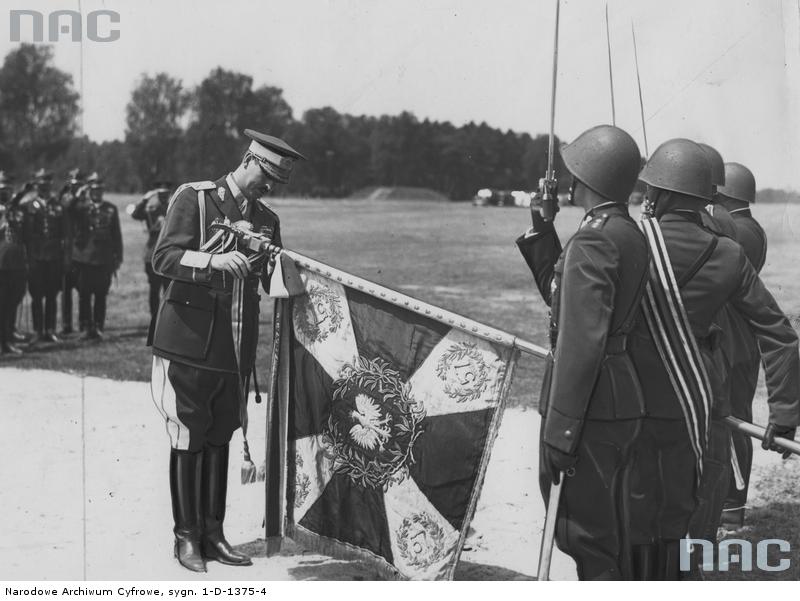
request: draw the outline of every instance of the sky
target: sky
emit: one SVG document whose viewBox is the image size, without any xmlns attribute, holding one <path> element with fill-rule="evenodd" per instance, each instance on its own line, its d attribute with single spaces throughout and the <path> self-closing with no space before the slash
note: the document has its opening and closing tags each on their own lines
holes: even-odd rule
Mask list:
<svg viewBox="0 0 800 601">
<path fill-rule="evenodd" d="M 462 124 L 473 121 L 535 135 L 549 130 L 552 56 L 556 0 L 215 0 L 4 0 L 0 9 L 0 55 L 19 45 L 10 39 L 10 11 L 15 9 L 92 11 L 106 8 L 120 13 L 119 41 L 74 43 L 64 34 L 54 45 L 56 66 L 71 73 L 84 98 L 83 130 L 95 141 L 123 138 L 126 105 L 140 75 L 165 71 L 192 88 L 217 66 L 253 75 L 255 85 L 279 86 L 298 118 L 309 108 L 330 106 L 343 113 L 377 115 L 412 111 L 417 117 Z M 631 31 L 635 27 L 649 152 L 666 139 L 683 136 L 715 146 L 727 161 L 742 162 L 754 171 L 759 187 L 800 187 L 800 0 L 607 0 L 617 124 L 633 135 L 645 155 Z M 570 140 L 591 126 L 612 121 L 603 0 L 561 0 L 555 130 L 560 139 Z M 22 41 L 31 41 L 30 33 L 23 28 Z"/>
</svg>

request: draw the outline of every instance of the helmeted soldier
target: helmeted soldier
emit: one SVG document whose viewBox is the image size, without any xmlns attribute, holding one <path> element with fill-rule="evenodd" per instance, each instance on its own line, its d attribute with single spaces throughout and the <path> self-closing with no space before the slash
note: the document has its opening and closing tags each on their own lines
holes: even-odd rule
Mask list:
<svg viewBox="0 0 800 601">
<path fill-rule="evenodd" d="M 258 329 L 259 281 L 269 293 L 270 262 L 253 266 L 240 250 L 212 254 L 203 248 L 208 229 L 214 220 L 246 221 L 253 229 L 280 243 L 279 219 L 264 199 L 275 183 L 287 183 L 296 160 L 305 158 L 282 140 L 247 129 L 245 133 L 252 141 L 237 169 L 217 180 L 182 185 L 172 197 L 152 258 L 154 272 L 171 280 L 159 308 L 151 341 L 154 354 L 152 388 L 155 402 L 166 422 L 171 444 L 170 475 L 175 541 L 175 555 L 182 566 L 194 571 L 205 571 L 205 558 L 233 565 L 251 565 L 249 557 L 232 549 L 223 532 L 226 498 L 229 440 L 242 421 L 241 413 L 247 392 L 245 383 L 253 368 Z M 233 304 L 237 301 L 235 314 L 241 317 L 241 328 L 232 328 Z M 241 331 L 241 340 L 234 339 L 234 331 Z"/>
<path fill-rule="evenodd" d="M 162 227 L 166 213 L 167 206 L 172 188 L 172 184 L 167 181 L 155 182 L 153 186 L 131 210 L 131 216 L 135 219 L 143 222 L 148 235 L 143 254 L 145 272 L 147 276 L 149 287 L 149 306 L 151 317 L 151 323 L 154 323 L 160 300 L 161 293 L 165 290 L 169 280 L 155 273 L 152 266 L 152 257 L 154 248 Z"/>
<path fill-rule="evenodd" d="M 719 201 L 728 211 L 736 228 L 736 240 L 742 247 L 749 261 L 756 271 L 760 272 L 766 260 L 767 240 L 764 230 L 752 215 L 749 205 L 755 202 L 756 183 L 752 172 L 746 167 L 738 163 L 725 163 L 726 184 L 719 188 Z M 729 335 L 731 354 L 731 370 L 729 374 L 729 391 L 732 414 L 742 420 L 752 422 L 752 403 L 757 386 L 760 361 L 758 342 L 749 325 L 736 315 L 731 315 Z M 738 470 L 731 479 L 722 515 L 722 523 L 728 527 L 739 527 L 743 525 L 745 505 L 747 498 L 752 461 L 753 447 L 751 438 L 738 432 L 731 432 L 736 455 L 734 464 Z"/>
<path fill-rule="evenodd" d="M 24 212 L 14 200 L 12 178 L 4 172 L 0 171 L 0 351 L 4 354 L 19 354 L 23 351 L 15 345 L 14 332 L 17 309 L 25 294 L 27 261 L 23 236 L 24 226 Z"/>
<path fill-rule="evenodd" d="M 703 537 L 689 529 L 690 516 L 695 509 L 694 498 L 698 473 L 702 469 L 701 487 L 727 468 L 729 457 L 707 457 L 696 445 L 697 441 L 717 437 L 727 442 L 728 433 L 720 420 L 730 414 L 730 406 L 721 390 L 724 376 L 720 375 L 712 326 L 715 318 L 726 303 L 750 324 L 759 344 L 764 365 L 770 411 L 765 446 L 778 450 L 773 441 L 776 436 L 793 437 L 800 420 L 800 365 L 797 336 L 786 317 L 759 278 L 741 246 L 708 225 L 704 207 L 712 199 L 711 167 L 702 148 L 690 140 L 676 139 L 663 143 L 651 156 L 639 178 L 648 185 L 647 196 L 654 209 L 664 246 L 663 260 L 669 263 L 682 307 L 701 359 L 697 368 L 710 381 L 710 425 L 702 431 L 693 430 L 689 417 L 682 412 L 679 395 L 666 373 L 655 368 L 648 370 L 649 377 L 641 379 L 650 416 L 664 422 L 685 420 L 684 441 L 664 442 L 654 438 L 652 445 L 638 445 L 632 482 L 632 510 L 635 524 L 650 524 L 652 543 L 661 545 L 667 561 L 664 577 L 678 578 L 678 541 L 686 534 Z M 662 360 L 651 341 L 634 337 L 633 349 L 637 356 L 637 366 L 655 365 Z M 646 492 L 654 488 L 653 480 L 660 480 L 661 493 L 654 497 Z M 634 541 L 639 542 L 648 535 L 644 531 L 635 533 Z M 688 381 L 693 376 L 685 370 L 681 377 Z M 729 448 L 728 444 L 717 444 L 719 449 Z"/>
<path fill-rule="evenodd" d="M 78 286 L 79 280 L 78 265 L 72 262 L 73 247 L 75 239 L 75 230 L 74 217 L 85 191 L 85 175 L 78 167 L 68 172 L 68 178 L 61 190 L 59 201 L 66 211 L 67 227 L 67 236 L 65 258 L 64 283 L 62 293 L 61 305 L 62 327 L 61 335 L 68 335 L 73 333 L 73 300 L 72 291 L 75 290 L 79 294 Z M 81 312 L 79 303 L 78 325 L 81 332 L 85 331 L 89 321 L 89 317 Z"/>
<path fill-rule="evenodd" d="M 718 191 L 720 187 L 725 185 L 726 178 L 726 174 L 723 157 L 716 149 L 707 144 L 698 142 L 698 146 L 704 151 L 706 157 L 710 164 L 712 180 L 712 185 L 710 202 L 706 207 L 707 211 L 717 224 L 715 229 L 719 230 L 721 234 L 733 239 L 735 239 L 736 229 L 732 219 L 725 206 L 720 201 Z"/>
<path fill-rule="evenodd" d="M 56 327 L 57 297 L 62 285 L 66 232 L 65 210 L 52 192 L 52 173 L 42 168 L 34 174 L 35 192 L 24 195 L 19 202 L 25 213 L 25 237 L 29 264 L 28 277 L 28 287 L 32 302 L 32 318 L 37 340 L 58 342 L 55 332 Z"/>
<path fill-rule="evenodd" d="M 573 178 L 569 197 L 587 211 L 581 226 L 562 250 L 552 222 L 546 222 L 533 210 L 533 228 L 516 241 L 545 300 L 551 307 L 551 343 L 555 346 L 540 400 L 543 421 L 540 449 L 540 470 L 543 492 L 566 471 L 556 531 L 557 546 L 574 558 L 580 579 L 627 579 L 633 577 L 627 533 L 626 498 L 623 475 L 629 465 L 631 447 L 637 438 L 645 408 L 638 377 L 628 350 L 628 337 L 634 326 L 647 279 L 648 253 L 644 237 L 629 214 L 627 204 L 637 180 L 640 164 L 640 151 L 631 136 L 619 128 L 605 125 L 591 128 L 561 150 L 561 155 Z"/>
<path fill-rule="evenodd" d="M 87 180 L 87 201 L 78 203 L 78 207 L 72 212 L 74 221 L 74 239 L 72 251 L 72 262 L 77 265 L 79 276 L 79 292 L 80 312 L 87 316 L 88 323 L 82 340 L 101 339 L 105 325 L 107 298 L 113 275 L 117 271 L 123 260 L 123 246 L 118 211 L 115 205 L 103 199 L 104 182 L 96 171 Z"/>
</svg>

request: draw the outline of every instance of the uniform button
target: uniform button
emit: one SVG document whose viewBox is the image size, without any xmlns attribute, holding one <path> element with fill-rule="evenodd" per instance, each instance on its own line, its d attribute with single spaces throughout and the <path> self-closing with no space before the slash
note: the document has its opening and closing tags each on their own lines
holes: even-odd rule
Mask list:
<svg viewBox="0 0 800 601">
<path fill-rule="evenodd" d="M 571 430 L 567 429 L 564 433 L 565 438 L 570 439 L 572 438 L 573 434 Z"/>
</svg>

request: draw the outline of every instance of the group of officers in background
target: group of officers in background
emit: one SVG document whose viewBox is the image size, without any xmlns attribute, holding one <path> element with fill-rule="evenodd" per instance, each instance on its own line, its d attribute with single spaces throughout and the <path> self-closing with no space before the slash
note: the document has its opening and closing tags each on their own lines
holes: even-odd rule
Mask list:
<svg viewBox="0 0 800 601">
<path fill-rule="evenodd" d="M 33 178 L 16 189 L 11 175 L 0 171 L 0 348 L 3 354 L 22 354 L 21 343 L 28 343 L 28 349 L 42 343 L 58 343 L 61 336 L 73 335 L 73 289 L 78 293 L 78 325 L 81 340 L 96 340 L 102 338 L 106 319 L 106 300 L 113 277 L 123 261 L 123 246 L 118 211 L 115 205 L 104 200 L 104 181 L 96 171 L 87 177 L 78 169 L 71 170 L 59 194 L 54 192 L 52 172 L 42 168 L 33 174 Z M 26 288 L 30 296 L 30 314 L 33 333 L 32 338 L 17 330 L 19 308 L 25 296 Z M 61 330 L 57 331 L 57 306 L 61 294 Z"/>
</svg>

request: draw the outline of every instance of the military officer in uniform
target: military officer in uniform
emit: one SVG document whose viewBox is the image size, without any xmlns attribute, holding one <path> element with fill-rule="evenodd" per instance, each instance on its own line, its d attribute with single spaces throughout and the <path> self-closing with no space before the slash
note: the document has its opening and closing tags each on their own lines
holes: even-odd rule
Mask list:
<svg viewBox="0 0 800 601">
<path fill-rule="evenodd" d="M 720 420 L 731 413 L 727 397 L 720 389 L 725 376 L 719 373 L 714 351 L 717 342 L 712 332 L 712 322 L 726 303 L 750 325 L 759 345 L 764 366 L 770 412 L 764 447 L 778 450 L 773 441 L 776 436 L 793 438 L 800 419 L 800 359 L 798 355 L 798 339 L 788 320 L 764 285 L 739 244 L 709 227 L 704 206 L 711 200 L 711 167 L 702 148 L 690 140 L 676 139 L 664 143 L 652 154 L 639 178 L 647 184 L 648 201 L 654 209 L 689 322 L 714 391 L 710 438 L 728 436 Z M 655 439 L 652 444 L 638 445 L 632 482 L 634 523 L 641 524 L 649 520 L 639 512 L 649 513 L 654 542 L 661 550 L 659 564 L 654 570 L 667 579 L 677 579 L 679 575 L 679 541 L 687 531 L 695 493 L 696 471 L 682 468 L 692 464 L 689 444 L 662 445 Z M 657 352 L 641 339 L 633 338 L 633 349 L 639 366 L 654 365 L 641 380 L 649 407 L 663 406 L 662 420 L 680 421 L 674 389 L 664 372 L 654 367 L 660 360 Z M 729 457 L 712 456 L 704 459 L 702 487 L 726 468 Z M 643 492 L 654 489 L 653 479 L 660 480 L 660 499 Z M 664 515 L 663 499 L 674 499 L 671 517 Z M 689 534 L 699 538 L 703 535 L 689 530 Z M 730 448 L 720 443 L 719 449 Z M 680 463 L 681 471 L 674 469 Z"/>
<path fill-rule="evenodd" d="M 115 205 L 103 199 L 104 182 L 96 171 L 87 180 L 87 201 L 79 203 L 73 213 L 75 224 L 75 236 L 72 252 L 72 261 L 77 266 L 79 275 L 79 292 L 80 312 L 87 316 L 87 328 L 80 340 L 93 340 L 102 338 L 105 325 L 107 298 L 113 275 L 117 271 L 123 260 L 123 248 L 118 210 Z"/>
<path fill-rule="evenodd" d="M 52 173 L 42 168 L 35 173 L 35 193 L 24 195 L 20 202 L 25 214 L 25 236 L 29 264 L 28 279 L 28 287 L 32 302 L 32 315 L 35 334 L 34 341 L 58 342 L 55 332 L 56 326 L 57 298 L 62 286 L 66 231 L 65 210 L 52 192 Z"/>
<path fill-rule="evenodd" d="M 77 265 L 73 264 L 72 257 L 75 234 L 72 216 L 76 213 L 77 204 L 82 200 L 85 182 L 85 176 L 78 167 L 68 172 L 68 179 L 61 190 L 59 201 L 66 211 L 67 229 L 67 234 L 64 271 L 64 281 L 61 302 L 62 329 L 61 334 L 66 336 L 73 333 L 73 321 L 72 317 L 73 309 L 73 289 L 79 294 L 78 287 L 79 277 Z M 81 332 L 85 331 L 88 323 L 88 317 L 80 312 L 80 303 L 79 305 L 78 325 Z"/>
<path fill-rule="evenodd" d="M 767 240 L 764 230 L 752 215 L 749 204 L 755 202 L 756 185 L 754 176 L 748 168 L 738 163 L 725 163 L 726 184 L 719 189 L 719 200 L 731 217 L 736 229 L 736 239 L 756 272 L 760 272 L 766 260 Z M 752 404 L 758 381 L 760 358 L 757 339 L 746 322 L 732 315 L 730 323 L 731 370 L 729 376 L 729 391 L 732 414 L 745 421 L 752 422 Z M 733 529 L 743 526 L 752 460 L 753 448 L 751 437 L 732 431 L 736 462 L 739 472 L 731 478 L 722 516 L 723 525 Z"/>
<path fill-rule="evenodd" d="M 149 306 L 151 317 L 151 323 L 154 322 L 158 310 L 161 293 L 165 290 L 169 280 L 160 276 L 154 272 L 152 265 L 152 257 L 154 248 L 163 224 L 172 186 L 170 182 L 162 181 L 155 184 L 131 210 L 131 216 L 135 219 L 144 223 L 148 236 L 144 250 L 144 267 L 149 286 Z"/>
<path fill-rule="evenodd" d="M 24 214 L 14 199 L 11 177 L 0 170 L 0 353 L 5 354 L 21 354 L 21 349 L 15 345 L 14 330 L 18 306 L 24 297 L 26 286 L 26 251 L 23 238 Z"/>
<path fill-rule="evenodd" d="M 631 447 L 637 438 L 645 408 L 638 377 L 626 343 L 637 317 L 647 276 L 648 254 L 645 238 L 628 212 L 627 201 L 635 186 L 640 166 L 640 151 L 631 136 L 617 127 L 602 125 L 586 131 L 560 151 L 565 164 L 572 175 L 571 198 L 587 211 L 580 227 L 562 250 L 552 222 L 546 222 L 533 210 L 533 228 L 516 242 L 551 310 L 551 341 L 555 348 L 540 401 L 540 411 L 544 412 L 540 456 L 543 493 L 566 472 L 556 530 L 557 545 L 575 560 L 581 580 L 628 579 L 633 576 L 627 532 L 626 499 L 623 476 L 629 464 Z"/>
<path fill-rule="evenodd" d="M 241 425 L 240 411 L 247 393 L 242 384 L 253 367 L 258 328 L 258 281 L 269 292 L 269 263 L 254 268 L 240 250 L 212 254 L 202 249 L 209 225 L 217 219 L 248 223 L 253 231 L 261 232 L 280 244 L 279 220 L 264 199 L 275 183 L 287 183 L 296 160 L 305 158 L 282 140 L 251 130 L 244 130 L 251 143 L 237 169 L 217 180 L 182 185 L 172 197 L 152 258 L 154 272 L 171 280 L 159 308 L 151 341 L 154 355 L 152 388 L 156 404 L 164 418 L 171 441 L 170 474 L 176 558 L 188 570 L 205 571 L 205 558 L 232 565 L 251 565 L 250 558 L 232 548 L 223 534 L 228 464 L 228 445 L 233 432 Z M 232 305 L 236 297 L 241 298 L 242 339 L 236 348 L 232 324 Z"/>
</svg>

